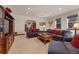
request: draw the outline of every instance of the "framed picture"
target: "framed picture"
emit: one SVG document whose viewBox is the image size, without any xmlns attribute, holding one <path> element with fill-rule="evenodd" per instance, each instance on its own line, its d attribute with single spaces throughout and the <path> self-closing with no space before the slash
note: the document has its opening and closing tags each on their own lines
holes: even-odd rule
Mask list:
<svg viewBox="0 0 79 59">
<path fill-rule="evenodd" d="M 48 21 L 49 25 L 52 25 L 53 21 L 54 20 L 50 20 Z"/>
</svg>

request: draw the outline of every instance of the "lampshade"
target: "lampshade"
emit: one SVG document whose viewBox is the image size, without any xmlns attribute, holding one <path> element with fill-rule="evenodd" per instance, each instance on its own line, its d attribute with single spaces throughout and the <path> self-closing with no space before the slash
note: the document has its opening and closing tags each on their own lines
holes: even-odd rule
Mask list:
<svg viewBox="0 0 79 59">
<path fill-rule="evenodd" d="M 43 28 L 45 28 L 45 25 L 43 25 Z"/>
<path fill-rule="evenodd" d="M 74 23 L 73 28 L 75 29 L 79 29 L 79 23 Z"/>
</svg>

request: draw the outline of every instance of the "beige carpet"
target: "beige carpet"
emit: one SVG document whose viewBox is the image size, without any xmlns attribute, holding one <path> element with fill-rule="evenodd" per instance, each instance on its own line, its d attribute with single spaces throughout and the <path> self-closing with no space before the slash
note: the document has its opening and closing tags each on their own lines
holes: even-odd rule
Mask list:
<svg viewBox="0 0 79 59">
<path fill-rule="evenodd" d="M 48 47 L 49 43 L 46 44 L 46 45 L 41 41 L 35 37 L 36 38 L 26 38 L 26 36 L 24 35 L 19 35 L 21 36 L 17 36 L 16 35 L 15 40 L 9 52 L 7 53 L 10 54 L 47 54 L 48 52 Z"/>
</svg>

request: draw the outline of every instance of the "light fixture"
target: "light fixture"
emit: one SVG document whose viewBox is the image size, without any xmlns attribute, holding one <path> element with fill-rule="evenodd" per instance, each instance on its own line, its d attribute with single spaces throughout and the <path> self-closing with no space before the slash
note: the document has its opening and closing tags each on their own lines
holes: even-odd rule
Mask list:
<svg viewBox="0 0 79 59">
<path fill-rule="evenodd" d="M 43 28 L 45 28 L 45 25 L 43 25 Z"/>
<path fill-rule="evenodd" d="M 27 8 L 29 10 L 32 8 Z"/>
<path fill-rule="evenodd" d="M 43 26 L 43 31 L 45 31 L 45 27 L 47 26 L 43 25 L 42 28 Z"/>
<path fill-rule="evenodd" d="M 79 29 L 79 23 L 75 23 L 73 26 L 74 29 Z"/>
<path fill-rule="evenodd" d="M 30 9 L 32 9 L 28 7 L 26 10 L 26 14 L 29 15 L 31 11 Z"/>
<path fill-rule="evenodd" d="M 73 27 L 75 30 L 75 36 L 76 34 L 76 30 L 78 30 L 79 28 L 79 23 L 74 23 Z"/>
<path fill-rule="evenodd" d="M 57 8 L 60 10 L 62 10 L 62 8 Z"/>
</svg>

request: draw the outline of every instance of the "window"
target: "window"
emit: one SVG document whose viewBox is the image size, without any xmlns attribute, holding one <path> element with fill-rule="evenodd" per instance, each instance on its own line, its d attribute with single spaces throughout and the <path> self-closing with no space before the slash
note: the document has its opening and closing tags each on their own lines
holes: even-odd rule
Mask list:
<svg viewBox="0 0 79 59">
<path fill-rule="evenodd" d="M 72 15 L 67 17 L 68 21 L 68 28 L 72 28 L 74 24 L 77 19 L 77 13 L 76 15 Z"/>
<path fill-rule="evenodd" d="M 56 19 L 56 28 L 61 28 L 61 18 L 57 18 L 59 19 Z"/>
</svg>

